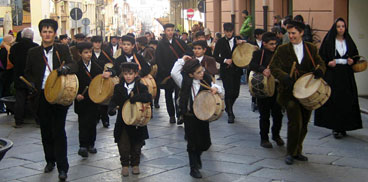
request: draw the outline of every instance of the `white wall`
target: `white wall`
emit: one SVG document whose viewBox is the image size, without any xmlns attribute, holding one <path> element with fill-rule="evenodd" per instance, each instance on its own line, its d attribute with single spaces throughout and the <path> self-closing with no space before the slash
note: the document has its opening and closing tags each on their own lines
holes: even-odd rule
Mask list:
<svg viewBox="0 0 368 182">
<path fill-rule="evenodd" d="M 358 48 L 359 52 L 360 55 L 366 57 L 368 60 L 368 24 L 366 20 L 367 16 L 368 18 L 368 13 L 367 9 L 368 5 L 368 1 L 356 0 L 349 0 L 349 32 L 352 37 Z M 366 71 L 358 73 L 355 74 L 355 76 L 358 88 L 358 94 L 361 95 L 368 95 L 368 70 L 366 70 Z"/>
</svg>

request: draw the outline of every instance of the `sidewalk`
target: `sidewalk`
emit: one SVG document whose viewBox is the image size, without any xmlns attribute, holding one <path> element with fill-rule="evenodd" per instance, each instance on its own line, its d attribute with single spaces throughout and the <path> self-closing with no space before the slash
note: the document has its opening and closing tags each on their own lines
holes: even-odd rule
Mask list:
<svg viewBox="0 0 368 182">
<path fill-rule="evenodd" d="M 360 107 L 361 112 L 362 112 L 366 114 L 368 114 L 368 99 L 361 97 L 359 97 L 359 101 Z"/>
<path fill-rule="evenodd" d="M 368 128 L 349 132 L 346 138 L 339 140 L 332 138 L 330 130 L 313 126 L 313 116 L 309 125 L 309 131 L 304 143 L 304 154 L 309 157 L 309 162 L 297 162 L 291 166 L 284 164 L 285 147 L 278 147 L 273 141 L 274 149 L 266 149 L 259 146 L 260 142 L 258 120 L 259 114 L 250 111 L 250 96 L 246 85 L 241 85 L 241 97 L 236 101 L 234 110 L 236 117 L 234 125 L 227 124 L 227 118 L 226 113 L 217 121 L 210 124 L 211 129 L 212 147 L 203 154 L 203 179 L 197 180 L 189 176 L 189 168 L 185 142 L 183 138 L 184 134 L 184 128 L 175 124 L 170 124 L 163 98 L 160 103 L 161 109 L 154 109 L 154 118 L 150 121 L 148 128 L 150 137 L 143 148 L 141 162 L 141 174 L 136 176 L 122 177 L 120 173 L 121 169 L 118 150 L 113 138 L 113 128 L 115 121 L 115 117 L 110 118 L 111 126 L 107 129 L 100 123 L 97 129 L 98 134 L 96 144 L 98 154 L 90 155 L 88 159 L 82 159 L 77 153 L 79 148 L 77 116 L 71 106 L 68 113 L 66 125 L 68 140 L 68 157 L 70 165 L 68 176 L 68 181 L 77 182 L 116 182 L 120 181 L 171 182 L 203 181 L 226 182 L 234 181 L 241 182 L 340 182 L 364 182 L 368 180 Z M 0 118 L 0 137 L 8 138 L 14 142 L 14 146 L 0 163 L 0 182 L 50 182 L 57 181 L 57 170 L 47 174 L 42 172 L 45 164 L 39 128 L 34 124 L 27 124 L 24 128 L 15 129 L 11 126 L 14 122 L 13 117 L 2 114 Z M 286 132 L 287 120 L 284 116 L 281 135 L 286 141 Z M 363 125 L 367 127 L 368 115 L 362 113 Z M 362 108 L 367 108 L 367 99 L 360 101 Z"/>
</svg>

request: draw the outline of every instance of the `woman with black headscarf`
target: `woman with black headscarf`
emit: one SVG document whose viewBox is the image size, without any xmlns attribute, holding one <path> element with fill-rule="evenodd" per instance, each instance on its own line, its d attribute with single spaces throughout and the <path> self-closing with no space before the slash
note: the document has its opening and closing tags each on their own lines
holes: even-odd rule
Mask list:
<svg viewBox="0 0 368 182">
<path fill-rule="evenodd" d="M 339 17 L 325 37 L 320 48 L 319 54 L 325 62 L 327 66 L 327 69 L 324 78 L 331 88 L 331 95 L 328 101 L 320 108 L 315 113 L 315 125 L 331 129 L 334 137 L 338 139 L 346 136 L 346 131 L 356 130 L 362 128 L 362 122 L 358 98 L 357 88 L 353 71 L 351 66 L 357 62 L 356 56 L 359 54 L 356 46 L 350 35 L 349 35 L 345 20 Z"/>
</svg>

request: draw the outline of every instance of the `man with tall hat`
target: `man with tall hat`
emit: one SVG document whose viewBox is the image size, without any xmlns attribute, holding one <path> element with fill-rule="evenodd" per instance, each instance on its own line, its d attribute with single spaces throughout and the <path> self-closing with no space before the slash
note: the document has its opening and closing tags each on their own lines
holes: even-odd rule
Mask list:
<svg viewBox="0 0 368 182">
<path fill-rule="evenodd" d="M 170 118 L 169 123 L 176 123 L 175 113 L 177 117 L 179 117 L 176 102 L 175 103 L 172 96 L 175 91 L 175 100 L 177 100 L 179 93 L 179 88 L 172 79 L 170 75 L 171 69 L 173 68 L 174 64 L 178 59 L 183 57 L 183 55 L 193 55 L 191 48 L 185 44 L 185 42 L 180 39 L 174 37 L 174 29 L 175 25 L 170 23 L 163 26 L 164 30 L 164 34 L 163 38 L 159 43 L 155 54 L 156 58 L 156 62 L 158 66 L 157 83 L 160 84 L 160 88 L 163 88 L 165 91 L 165 96 L 167 111 Z M 180 119 L 177 124 L 181 124 L 183 123 Z"/>
<path fill-rule="evenodd" d="M 58 178 L 62 181 L 66 180 L 69 167 L 67 156 L 67 139 L 65 129 L 65 122 L 67 113 L 69 106 L 65 106 L 58 104 L 52 104 L 47 101 L 45 97 L 44 90 L 47 78 L 53 70 L 57 70 L 58 75 L 64 75 L 76 73 L 78 69 L 76 62 L 72 61 L 69 49 L 66 45 L 58 44 L 54 43 L 54 41 L 58 27 L 57 21 L 50 19 L 42 19 L 38 26 L 42 42 L 41 46 L 34 47 L 29 50 L 25 69 L 25 76 L 27 80 L 33 84 L 37 91 L 38 92 L 33 93 L 35 100 L 34 106 L 40 123 L 41 135 L 45 158 L 47 163 L 44 172 L 47 173 L 51 172 L 54 168 L 56 163 L 59 174 Z M 62 62 L 66 63 L 62 67 Z"/>
<path fill-rule="evenodd" d="M 305 108 L 293 95 L 293 87 L 295 82 L 306 73 L 312 72 L 314 76 L 314 79 L 318 79 L 322 77 L 326 69 L 324 62 L 318 53 L 318 48 L 311 43 L 303 41 L 303 37 L 305 25 L 302 23 L 295 21 L 290 21 L 287 27 L 290 43 L 279 46 L 272 59 L 270 67 L 272 75 L 278 80 L 280 81 L 277 100 L 280 105 L 286 109 L 288 119 L 287 140 L 287 155 L 284 162 L 289 165 L 293 164 L 294 160 L 303 161 L 308 161 L 308 158 L 302 154 L 303 142 L 307 133 L 307 127 L 312 111 Z M 295 69 L 292 68 L 295 63 Z"/>
<path fill-rule="evenodd" d="M 241 67 L 240 68 L 234 64 L 232 58 L 232 54 L 238 44 L 245 42 L 244 40 L 240 40 L 240 37 L 234 37 L 234 24 L 230 23 L 224 23 L 223 28 L 224 28 L 225 36 L 219 39 L 216 44 L 214 52 L 214 56 L 217 62 L 220 63 L 220 76 L 223 82 L 223 86 L 225 90 L 225 103 L 226 107 L 225 109 L 228 115 L 228 123 L 234 123 L 235 117 L 233 110 L 233 105 L 239 95 L 240 87 L 240 79 L 243 72 Z"/>
<path fill-rule="evenodd" d="M 77 44 L 85 41 L 85 37 L 86 37 L 83 33 L 79 33 L 74 36 L 75 40 L 74 45 L 70 47 L 70 51 L 72 55 L 72 59 L 76 62 L 80 60 L 81 58 L 78 48 L 76 46 Z"/>
</svg>

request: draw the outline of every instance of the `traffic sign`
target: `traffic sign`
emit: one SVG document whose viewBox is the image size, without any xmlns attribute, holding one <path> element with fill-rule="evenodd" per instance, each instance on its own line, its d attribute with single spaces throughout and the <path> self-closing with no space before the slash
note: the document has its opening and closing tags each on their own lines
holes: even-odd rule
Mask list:
<svg viewBox="0 0 368 182">
<path fill-rule="evenodd" d="M 194 17 L 194 10 L 190 8 L 188 9 L 187 10 L 187 18 L 190 19 Z"/>
<path fill-rule="evenodd" d="M 79 20 L 81 19 L 83 14 L 80 8 L 74 8 L 70 11 L 70 15 L 73 20 Z"/>
<path fill-rule="evenodd" d="M 87 26 L 91 23 L 90 22 L 89 18 L 83 18 L 82 20 L 82 24 L 86 26 Z"/>
</svg>

